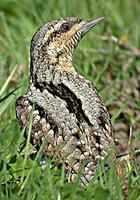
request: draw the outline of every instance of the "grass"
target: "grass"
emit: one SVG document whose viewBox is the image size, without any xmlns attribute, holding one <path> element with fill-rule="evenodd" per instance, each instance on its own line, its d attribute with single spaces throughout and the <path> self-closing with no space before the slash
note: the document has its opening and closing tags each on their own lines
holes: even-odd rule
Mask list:
<svg viewBox="0 0 140 200">
<path fill-rule="evenodd" d="M 109 106 L 115 101 L 119 99 L 121 91 L 116 87 L 115 83 L 116 79 L 122 80 L 126 80 L 137 75 L 137 70 L 140 64 L 140 59 L 127 49 L 121 49 L 118 43 L 108 42 L 103 41 L 98 36 L 113 35 L 122 41 L 128 42 L 132 47 L 140 48 L 140 30 L 139 32 L 140 17 L 139 12 L 140 8 L 140 4 L 138 0 L 116 0 L 118 1 L 110 0 L 81 0 L 83 1 L 73 0 L 70 1 L 66 0 L 43 0 L 23 0 L 19 1 L 15 0 L 0 0 L 0 70 L 1 74 L 0 83 L 0 172 L 0 199 L 4 200 L 7 199 L 33 199 L 55 199 L 59 200 L 64 199 L 83 199 L 121 200 L 125 199 L 132 200 L 140 199 L 139 193 L 140 189 L 140 176 L 139 169 L 135 162 L 132 165 L 132 170 L 126 173 L 126 177 L 119 178 L 116 174 L 116 165 L 112 163 L 108 172 L 104 172 L 103 162 L 97 171 L 93 180 L 86 189 L 80 188 L 79 183 L 71 184 L 67 182 L 64 169 L 63 167 L 57 167 L 51 159 L 47 158 L 46 167 L 43 171 L 39 164 L 44 146 L 44 143 L 33 160 L 28 155 L 33 149 L 29 142 L 29 138 L 25 141 L 24 134 L 24 130 L 20 130 L 15 113 L 15 102 L 18 96 L 24 94 L 28 86 L 29 74 L 29 49 L 32 36 L 38 27 L 50 19 L 71 16 L 88 19 L 103 16 L 107 18 L 108 22 L 100 25 L 88 34 L 79 45 L 74 56 L 74 63 L 78 71 L 93 82 L 99 91 L 106 105 Z M 120 106 L 116 112 L 112 117 L 113 123 L 116 120 L 127 105 L 127 101 L 125 105 Z M 122 189 L 127 179 L 128 187 L 128 196 L 126 197 Z M 128 70 L 125 69 L 125 64 L 131 57 L 132 61 Z M 108 99 L 109 91 L 113 87 L 116 93 Z M 112 74 L 111 83 L 106 83 L 110 72 Z M 140 102 L 136 95 L 137 108 L 140 109 Z M 17 72 L 20 67 L 19 76 Z M 100 177 L 98 182 L 97 180 L 98 175 Z M 132 117 L 131 121 L 136 121 Z M 16 77 L 14 80 L 13 75 Z"/>
</svg>

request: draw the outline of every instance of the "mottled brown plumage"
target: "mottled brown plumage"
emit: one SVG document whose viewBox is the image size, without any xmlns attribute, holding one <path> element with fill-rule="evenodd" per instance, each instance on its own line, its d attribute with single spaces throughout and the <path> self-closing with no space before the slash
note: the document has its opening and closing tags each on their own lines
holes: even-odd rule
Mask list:
<svg viewBox="0 0 140 200">
<path fill-rule="evenodd" d="M 33 104 L 35 105 L 33 113 L 33 119 L 31 139 L 33 144 L 39 147 L 46 137 L 48 142 L 45 150 L 45 154 L 50 157 L 56 155 L 64 165 L 68 173 L 68 179 L 73 182 L 75 181 L 78 173 L 83 166 L 83 170 L 81 180 L 81 185 L 86 185 L 93 178 L 94 172 L 98 165 L 99 160 L 105 158 L 112 146 L 113 142 L 113 133 L 109 115 L 101 99 L 93 85 L 87 80 L 76 72 L 72 63 L 72 56 L 75 49 L 82 37 L 94 26 L 104 19 L 102 18 L 89 21 L 73 18 L 67 18 L 65 19 L 53 20 L 41 27 L 35 34 L 31 43 L 31 55 L 30 78 L 30 82 L 28 90 L 26 94 L 18 99 L 16 105 L 17 118 L 20 121 L 21 127 L 25 127 L 29 119 Z"/>
</svg>

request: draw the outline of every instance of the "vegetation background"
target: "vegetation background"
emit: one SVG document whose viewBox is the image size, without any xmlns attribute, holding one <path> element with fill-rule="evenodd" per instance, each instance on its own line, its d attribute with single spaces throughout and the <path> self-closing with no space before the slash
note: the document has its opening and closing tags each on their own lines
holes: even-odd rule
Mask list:
<svg viewBox="0 0 140 200">
<path fill-rule="evenodd" d="M 108 22 L 99 25 L 85 37 L 79 45 L 75 53 L 73 62 L 77 70 L 83 75 L 92 81 L 97 88 L 101 95 L 112 116 L 116 137 L 119 138 L 117 152 L 121 153 L 129 149 L 127 148 L 131 138 L 133 145 L 139 147 L 140 133 L 140 53 L 140 30 L 139 26 L 140 22 L 140 0 L 134 0 L 56 0 L 0 0 L 0 200 L 19 199 L 28 199 L 32 200 L 37 199 L 55 199 L 59 200 L 64 199 L 74 199 L 117 200 L 121 200 L 125 199 L 132 200 L 140 199 L 140 181 L 139 160 L 133 159 L 131 169 L 120 177 L 116 175 L 116 165 L 112 163 L 109 170 L 105 172 L 102 162 L 95 175 L 95 177 L 88 187 L 84 189 L 80 187 L 78 182 L 74 184 L 67 183 L 63 166 L 57 167 L 51 159 L 47 159 L 46 166 L 44 170 L 40 167 L 39 162 L 42 155 L 43 146 L 33 160 L 29 155 L 34 150 L 29 141 L 24 139 L 23 133 L 20 129 L 16 119 L 15 110 L 15 104 L 17 97 L 23 94 L 27 89 L 29 77 L 29 51 L 31 38 L 38 27 L 51 19 L 69 16 L 80 17 L 78 18 L 89 19 L 105 16 Z"/>
</svg>

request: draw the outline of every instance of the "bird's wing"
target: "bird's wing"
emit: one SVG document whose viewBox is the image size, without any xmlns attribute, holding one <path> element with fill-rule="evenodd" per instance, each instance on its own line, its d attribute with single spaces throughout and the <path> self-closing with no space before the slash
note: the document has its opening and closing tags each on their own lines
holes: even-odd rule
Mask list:
<svg viewBox="0 0 140 200">
<path fill-rule="evenodd" d="M 67 97 L 67 91 L 69 95 L 73 95 L 74 97 L 70 99 L 74 99 L 75 103 L 77 99 L 78 102 L 80 111 L 94 128 L 98 130 L 99 127 L 99 129 L 103 129 L 108 132 L 108 137 L 112 137 L 113 132 L 112 130 L 112 126 L 110 121 L 110 117 L 105 106 L 104 105 L 99 95 L 96 90 L 91 83 L 83 77 L 78 74 L 71 74 L 69 73 L 68 75 L 63 73 L 64 74 L 59 75 L 59 76 L 56 74 L 52 83 L 54 83 L 54 87 L 56 87 L 60 90 L 56 90 L 64 93 L 62 94 L 63 98 Z M 57 78 L 60 77 L 59 79 Z"/>
<path fill-rule="evenodd" d="M 110 148 L 113 143 L 113 133 L 112 126 L 110 121 L 110 117 L 105 106 L 104 105 L 96 90 L 90 82 L 78 74 L 65 73 L 60 71 L 56 71 L 50 81 L 46 83 L 46 82 L 40 84 L 41 89 L 44 93 L 45 90 L 55 98 L 53 99 L 47 99 L 43 98 L 43 100 L 48 102 L 54 104 L 53 108 L 55 109 L 53 118 L 59 113 L 59 124 L 62 124 L 61 119 L 64 118 L 71 124 L 71 121 L 68 119 L 69 113 L 73 114 L 77 125 L 80 129 L 83 134 L 85 142 L 89 148 L 89 152 L 93 155 L 96 151 L 92 151 L 92 147 L 96 146 L 97 154 L 95 155 L 102 155 L 103 158 L 111 148 Z M 63 111 L 59 109 L 61 104 L 59 101 L 65 103 L 65 107 Z M 63 116 L 65 113 L 67 116 Z M 65 109 L 67 110 L 66 113 Z M 45 107 L 45 101 L 44 104 Z"/>
<path fill-rule="evenodd" d="M 77 118 L 74 113 L 70 113 L 67 107 L 67 103 L 56 95 L 51 94 L 46 88 L 42 91 L 33 87 L 31 87 L 29 92 L 24 96 L 20 97 L 17 101 L 16 105 L 16 109 L 17 117 L 23 127 L 26 126 L 29 120 L 29 116 L 31 112 L 34 103 L 35 110 L 34 108 L 33 112 L 32 133 L 32 140 L 35 145 L 40 146 L 45 137 L 49 143 L 46 146 L 46 154 L 53 157 L 55 153 L 60 153 L 63 160 L 69 157 L 72 152 L 76 155 L 72 160 L 71 155 L 70 157 L 72 165 L 69 160 L 68 164 L 72 166 L 74 161 L 75 163 L 77 158 L 79 158 L 82 153 L 80 150 L 76 149 L 76 147 L 79 138 L 82 134 L 78 126 Z M 78 150 L 78 155 L 77 153 Z"/>
</svg>

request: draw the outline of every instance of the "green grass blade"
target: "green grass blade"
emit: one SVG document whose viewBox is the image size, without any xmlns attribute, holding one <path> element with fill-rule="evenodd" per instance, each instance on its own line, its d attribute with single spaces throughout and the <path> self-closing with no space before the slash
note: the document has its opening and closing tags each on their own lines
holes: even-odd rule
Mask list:
<svg viewBox="0 0 140 200">
<path fill-rule="evenodd" d="M 11 72 L 9 76 L 3 85 L 0 91 L 0 98 L 6 89 L 11 79 L 16 71 L 18 67 L 18 65 L 15 65 L 15 66 Z"/>
<path fill-rule="evenodd" d="M 116 112 L 112 117 L 111 120 L 113 124 L 114 122 L 124 110 L 126 107 L 128 103 L 128 101 L 126 101 Z"/>
<path fill-rule="evenodd" d="M 11 96 L 5 101 L 3 102 L 5 103 L 0 103 L 0 117 L 2 115 L 7 108 L 15 98 L 15 96 L 11 95 L 13 96 Z"/>
</svg>

